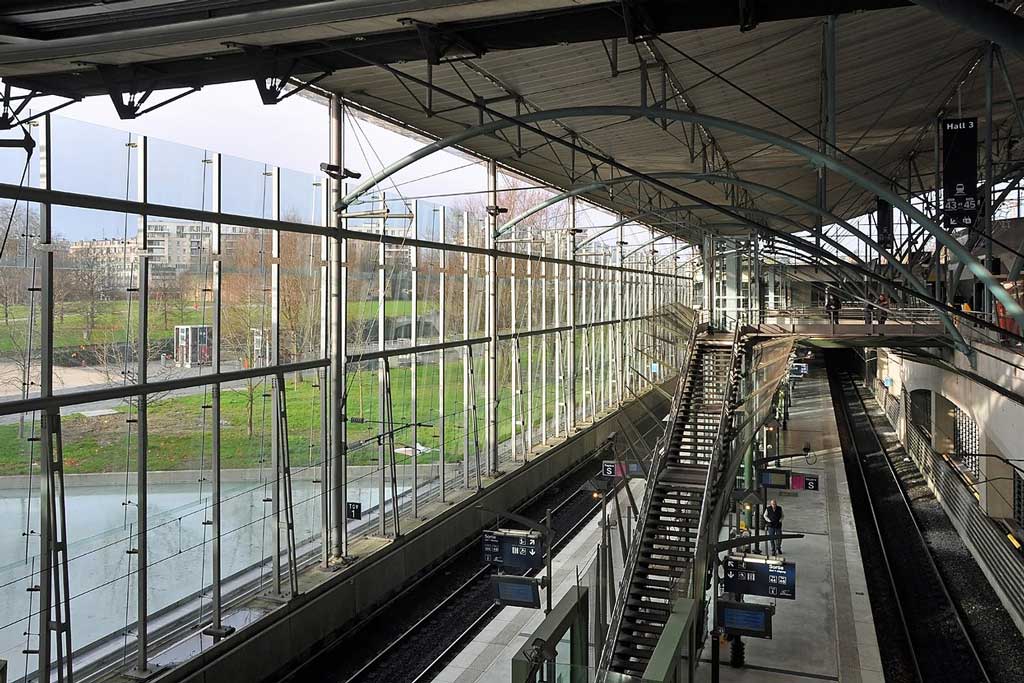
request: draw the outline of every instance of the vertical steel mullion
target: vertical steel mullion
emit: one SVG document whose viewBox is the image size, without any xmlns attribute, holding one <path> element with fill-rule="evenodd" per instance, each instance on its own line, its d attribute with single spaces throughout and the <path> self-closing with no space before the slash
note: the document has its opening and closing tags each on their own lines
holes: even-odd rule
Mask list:
<svg viewBox="0 0 1024 683">
<path fill-rule="evenodd" d="M 986 237 L 985 252 L 985 268 L 993 273 L 993 246 L 992 239 L 994 227 L 994 211 L 992 196 L 994 188 L 993 179 L 993 99 L 994 45 L 990 40 L 986 46 L 985 99 L 986 132 L 985 143 L 985 181 L 983 185 L 986 194 L 984 200 Z M 994 313 L 992 291 L 986 287 L 984 291 L 984 311 L 990 316 Z"/>
<path fill-rule="evenodd" d="M 485 406 L 485 412 L 487 444 L 487 475 L 495 475 L 500 469 L 498 435 L 498 397 L 497 364 L 498 347 L 497 332 L 497 258 L 494 250 L 497 228 L 497 211 L 489 211 L 486 227 L 486 246 L 488 250 L 486 294 L 487 298 L 487 350 Z M 498 205 L 497 186 L 497 164 L 492 158 L 487 164 L 488 205 L 496 209 Z"/>
<path fill-rule="evenodd" d="M 533 352 L 533 335 L 529 334 L 527 338 L 527 366 L 528 370 L 526 392 L 527 397 L 524 435 L 525 439 L 524 450 L 524 461 L 528 459 L 528 454 L 532 451 L 534 434 L 534 377 Z M 534 302 L 534 271 L 533 246 L 532 240 L 527 243 L 527 253 L 529 257 L 526 265 L 527 271 L 526 276 L 527 280 L 527 317 L 526 324 L 528 332 L 532 332 L 534 328 L 533 320 Z"/>
<path fill-rule="evenodd" d="M 281 596 L 281 511 L 282 459 L 281 446 L 283 435 L 282 425 L 280 421 L 280 393 L 285 388 L 276 386 L 281 380 L 279 375 L 274 375 L 271 384 L 272 423 L 271 454 L 273 476 L 271 492 L 273 547 L 272 572 L 273 590 L 274 596 Z M 280 365 L 280 267 L 281 251 L 280 230 L 274 228 L 271 232 L 271 327 L 269 335 L 271 345 L 269 362 L 272 367 Z M 280 168 L 273 167 L 270 173 L 272 209 L 271 216 L 273 220 L 280 220 Z M 264 183 L 267 182 L 265 171 Z"/>
<path fill-rule="evenodd" d="M 330 280 L 330 334 L 331 354 L 329 395 L 330 399 L 330 486 L 331 554 L 338 559 L 348 555 L 347 495 L 347 380 L 346 371 L 347 359 L 346 320 L 347 285 L 347 240 L 339 236 L 329 239 L 330 259 L 328 269 Z M 330 101 L 330 145 L 329 156 L 331 164 L 337 167 L 343 167 L 344 133 L 344 105 L 339 96 L 332 95 Z M 333 212 L 337 200 L 341 198 L 343 189 L 341 180 L 328 178 L 327 210 Z M 347 229 L 347 220 L 335 214 L 333 224 L 340 229 Z M 325 220 L 329 220 L 330 213 L 325 213 Z"/>
<path fill-rule="evenodd" d="M 569 197 L 569 234 L 566 243 L 566 258 L 570 259 L 572 264 L 568 266 L 568 289 L 566 301 L 567 305 L 567 322 L 570 329 L 567 356 L 568 391 L 567 404 L 566 435 L 571 434 L 577 420 L 576 410 L 577 396 L 576 377 L 577 337 L 578 323 L 576 311 L 577 277 L 577 272 L 575 248 L 577 225 L 576 196 Z"/>
<path fill-rule="evenodd" d="M 414 246 L 409 249 L 411 273 L 411 323 L 410 338 L 412 349 L 410 371 L 410 414 L 409 419 L 411 424 L 412 442 L 411 446 L 413 470 L 412 491 L 412 514 L 414 519 L 419 517 L 418 435 L 417 400 L 417 354 L 415 350 L 418 344 L 418 276 L 419 246 Z M 412 219 L 413 234 L 418 236 L 418 222 L 420 214 L 420 202 L 416 199 L 413 204 Z"/>
<path fill-rule="evenodd" d="M 564 379 L 562 369 L 562 331 L 555 331 L 554 346 L 554 419 L 553 430 L 556 437 L 562 434 L 562 413 L 563 407 L 562 402 Z M 560 291 L 561 287 L 561 271 L 563 266 L 559 263 L 554 263 L 555 273 L 553 299 L 554 309 L 554 325 L 557 329 L 562 326 L 561 303 Z M 554 251 L 557 257 L 559 253 L 559 235 L 555 232 L 554 239 Z"/>
<path fill-rule="evenodd" d="M 550 343 L 549 332 L 542 335 L 541 360 L 541 398 L 540 437 L 541 443 L 546 443 L 548 430 L 547 402 L 548 388 L 548 347 Z M 547 309 L 548 293 L 548 264 L 545 259 L 547 242 L 541 246 L 541 322 L 541 329 L 548 329 L 548 313 Z"/>
<path fill-rule="evenodd" d="M 512 355 L 510 359 L 511 370 L 510 374 L 511 394 L 511 404 L 510 408 L 511 420 L 511 453 L 513 462 L 517 461 L 517 417 L 520 417 L 518 412 L 519 370 L 521 363 L 519 356 L 520 346 L 518 340 L 513 337 L 512 345 Z M 511 331 L 514 335 L 518 330 L 518 321 L 516 268 L 518 259 L 512 257 L 510 272 L 510 307 Z"/>
<path fill-rule="evenodd" d="M 319 397 L 320 443 L 320 489 L 321 539 L 321 568 L 325 569 L 329 568 L 332 548 L 331 543 L 332 526 L 331 521 L 331 456 L 332 436 L 338 425 L 330 420 L 330 367 L 318 369 Z M 330 237 L 320 236 L 319 297 L 320 314 L 319 327 L 319 353 L 321 359 L 330 359 L 330 308 L 331 304 Z M 325 227 L 330 227 L 330 218 L 333 207 L 330 202 L 331 196 L 325 177 L 315 183 L 322 210 L 321 224 Z"/>
<path fill-rule="evenodd" d="M 446 349 L 441 349 L 438 356 L 438 463 L 440 503 L 446 503 L 446 411 L 445 398 L 446 380 L 445 375 Z M 438 340 L 443 343 L 447 341 L 446 279 L 447 255 L 447 250 L 441 249 L 438 256 L 439 279 L 439 309 Z M 442 242 L 446 242 L 447 238 L 446 216 L 448 211 L 443 207 L 439 207 L 439 232 Z"/>
<path fill-rule="evenodd" d="M 386 537 L 385 493 L 386 489 L 385 477 L 386 467 L 385 453 L 388 427 L 385 418 L 385 383 L 389 380 L 386 376 L 387 371 L 385 358 L 377 360 L 378 366 L 378 479 L 378 530 L 381 537 Z M 386 347 L 385 339 L 386 325 L 386 299 L 385 295 L 386 279 L 386 251 L 384 239 L 378 243 L 378 298 L 377 319 L 378 351 L 384 351 Z M 380 192 L 380 201 L 383 216 L 387 215 L 387 198 L 385 193 Z M 382 237 L 386 234 L 387 217 L 380 217 L 380 233 Z"/>
<path fill-rule="evenodd" d="M 51 565 L 57 540 L 53 537 L 55 526 L 53 516 L 55 492 L 51 486 L 53 462 L 53 429 L 57 411 L 47 409 L 42 413 L 40 441 L 41 450 L 39 542 L 40 546 L 39 579 L 38 664 L 39 680 L 47 682 L 51 681 L 51 618 L 54 606 L 54 584 L 58 568 Z M 54 256 L 52 244 L 52 206 L 44 203 L 40 205 L 38 248 L 42 256 L 40 328 L 40 396 L 45 399 L 53 396 L 53 331 L 54 309 Z M 45 190 L 50 190 L 52 177 L 51 116 L 46 114 L 42 122 L 40 148 L 40 187 Z"/>
<path fill-rule="evenodd" d="M 148 670 L 148 473 L 148 395 L 142 394 L 137 399 L 137 534 L 137 651 L 136 670 L 143 673 Z M 138 314 L 137 383 L 144 386 L 148 380 L 147 364 L 148 334 L 148 287 L 149 265 L 148 261 L 147 216 L 142 214 L 140 221 L 141 238 L 139 245 L 142 251 L 139 258 L 139 277 L 137 294 Z M 144 204 L 147 200 L 147 138 L 143 136 L 138 141 L 137 167 L 139 200 Z"/>
<path fill-rule="evenodd" d="M 462 313 L 463 318 L 462 322 L 463 338 L 467 343 L 463 348 L 462 360 L 463 382 L 463 465 L 464 485 L 465 489 L 470 489 L 470 473 L 469 469 L 470 453 L 470 417 L 472 413 L 470 403 L 470 382 L 473 376 L 470 366 L 472 356 L 468 341 L 470 337 L 469 322 L 470 256 L 468 252 L 463 252 L 462 257 L 463 268 Z M 464 243 L 467 247 L 470 243 L 469 232 L 470 228 L 468 212 L 462 212 L 462 218 Z M 477 426 L 474 420 L 473 429 Z"/>
<path fill-rule="evenodd" d="M 220 637 L 229 634 L 234 629 L 225 629 L 222 624 L 222 570 L 221 543 L 222 539 L 221 518 L 222 479 L 221 462 L 221 382 L 215 382 L 212 387 L 211 406 L 212 488 L 211 494 L 212 568 L 212 615 L 211 625 L 206 634 Z M 222 369 L 221 347 L 222 325 L 222 294 L 223 262 L 222 225 L 218 223 L 212 227 L 211 238 L 213 305 L 211 367 L 213 374 L 218 375 Z M 219 214 L 222 204 L 222 166 L 220 153 L 213 153 L 210 162 L 212 169 L 212 188 L 211 209 Z"/>
<path fill-rule="evenodd" d="M 616 372 L 616 401 L 620 405 L 624 402 L 624 338 L 626 324 L 624 321 L 626 317 L 625 304 L 625 284 L 626 274 L 622 269 L 625 264 L 624 256 L 625 252 L 624 229 L 620 219 L 617 244 L 619 270 L 616 271 L 616 302 L 617 306 L 616 338 L 615 368 Z"/>
</svg>

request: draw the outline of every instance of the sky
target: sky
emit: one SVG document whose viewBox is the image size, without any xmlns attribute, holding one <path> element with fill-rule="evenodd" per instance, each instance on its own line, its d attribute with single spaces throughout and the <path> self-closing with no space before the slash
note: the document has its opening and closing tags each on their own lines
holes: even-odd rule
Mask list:
<svg viewBox="0 0 1024 683">
<path fill-rule="evenodd" d="M 270 215 L 269 184 L 264 175 L 265 163 L 282 167 L 282 214 L 290 213 L 304 220 L 320 219 L 314 183 L 321 163 L 329 160 L 329 122 L 326 104 L 298 95 L 271 106 L 263 105 L 253 83 L 236 83 L 209 87 L 133 120 L 120 121 L 108 97 L 91 97 L 54 113 L 53 144 L 53 189 L 111 197 L 136 199 L 136 153 L 126 146 L 130 134 L 149 137 L 150 202 L 211 209 L 211 185 L 206 150 L 221 152 L 224 179 L 222 211 L 248 215 Z M 484 166 L 457 154 L 441 152 L 418 162 L 393 178 L 403 196 L 421 196 L 462 190 L 479 191 L 486 189 Z M 365 175 L 374 172 L 425 143 L 351 115 L 347 120 L 345 166 Z M 125 215 L 61 207 L 54 212 L 55 230 L 70 240 L 121 235 L 126 222 Z M 0 182 L 18 183 L 24 166 L 24 152 L 13 149 L 0 149 Z M 38 185 L 38 165 L 34 161 L 28 172 L 28 183 Z M 44 97 L 32 106 L 44 109 L 62 100 Z M 396 192 L 388 182 L 383 189 Z"/>
</svg>

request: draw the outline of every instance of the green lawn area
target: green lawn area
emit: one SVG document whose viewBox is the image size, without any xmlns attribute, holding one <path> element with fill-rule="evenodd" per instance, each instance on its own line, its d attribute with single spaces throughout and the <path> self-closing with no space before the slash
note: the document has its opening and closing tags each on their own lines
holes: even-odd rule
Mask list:
<svg viewBox="0 0 1024 683">
<path fill-rule="evenodd" d="M 63 320 L 56 314 L 54 324 L 54 348 L 77 346 L 83 344 L 100 344 L 125 341 L 126 329 L 131 329 L 133 340 L 136 336 L 138 321 L 138 302 L 132 302 L 130 316 L 127 301 L 104 301 L 98 303 L 96 319 L 91 334 L 86 338 L 87 318 L 84 302 L 68 302 L 63 305 Z M 213 303 L 207 302 L 205 316 L 201 302 L 196 309 L 194 302 L 168 302 L 165 317 L 163 302 L 153 301 L 149 311 L 149 337 L 152 342 L 171 338 L 175 325 L 213 324 Z M 0 318 L 0 354 L 22 352 L 26 346 L 28 307 L 20 304 L 11 306 L 8 319 Z M 351 320 L 370 320 L 376 318 L 378 307 L 377 300 L 365 301 L 348 301 L 347 318 Z M 411 315 L 411 300 L 385 301 L 385 313 L 388 317 Z M 418 311 L 422 314 L 437 308 L 434 302 L 419 302 Z M 37 306 L 34 345 L 39 343 L 39 310 Z"/>
<path fill-rule="evenodd" d="M 210 411 L 203 408 L 211 398 L 197 394 L 152 401 L 148 413 L 149 435 L 148 466 L 150 471 L 209 468 L 211 454 Z M 70 413 L 62 419 L 65 468 L 68 473 L 115 472 L 136 469 L 136 445 L 134 433 L 130 444 L 126 435 L 127 408 L 121 407 L 116 414 L 90 417 Z M 247 389 L 223 391 L 221 402 L 221 460 L 224 468 L 258 468 L 262 456 L 269 467 L 272 413 L 269 386 L 254 386 L 253 435 L 248 434 Z M 349 373 L 349 464 L 376 464 L 378 455 L 375 437 L 380 427 L 378 408 L 378 374 L 376 369 Z M 320 425 L 319 392 L 313 375 L 307 372 L 299 384 L 289 380 L 286 388 L 290 454 L 293 466 L 300 467 L 319 461 Z M 440 438 L 438 414 L 438 365 L 434 361 L 417 367 L 417 412 L 419 423 L 415 440 L 432 450 L 419 456 L 420 463 L 436 462 Z M 464 449 L 462 364 L 458 361 L 446 362 L 445 427 L 446 461 L 461 461 Z M 0 476 L 27 473 L 28 441 L 18 439 L 18 425 L 0 425 Z M 410 423 L 412 368 L 393 365 L 391 372 L 395 422 L 398 426 Z M 505 386 L 499 410 L 499 439 L 508 439 L 511 433 L 511 402 Z M 482 361 L 477 360 L 477 414 L 480 448 L 484 448 L 483 372 Z M 396 447 L 412 446 L 412 428 L 396 429 Z M 550 381 L 547 415 L 554 414 L 554 381 Z M 539 385 L 534 398 L 535 423 L 541 420 Z M 39 456 L 37 443 L 34 460 L 37 473 Z M 410 456 L 399 454 L 400 463 L 410 460 Z M 474 453 L 471 435 L 470 454 Z"/>
</svg>

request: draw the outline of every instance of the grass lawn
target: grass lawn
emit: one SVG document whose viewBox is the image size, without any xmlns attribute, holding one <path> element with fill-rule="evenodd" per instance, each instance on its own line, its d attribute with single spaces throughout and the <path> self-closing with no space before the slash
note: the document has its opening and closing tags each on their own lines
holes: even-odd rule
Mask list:
<svg viewBox="0 0 1024 683">
<path fill-rule="evenodd" d="M 54 328 L 54 348 L 77 346 L 81 344 L 99 344 L 125 341 L 126 330 L 131 329 L 133 340 L 136 336 L 138 321 L 138 302 L 132 302 L 130 316 L 127 301 L 104 301 L 98 303 L 96 318 L 91 334 L 86 337 L 87 319 L 84 302 L 68 302 L 63 305 L 64 316 L 55 315 Z M 205 316 L 201 303 L 196 307 L 194 302 L 168 302 L 165 317 L 163 302 L 155 301 L 150 303 L 149 318 L 149 337 L 152 342 L 171 338 L 175 325 L 213 324 L 213 303 L 207 302 Z M 0 355 L 25 351 L 29 308 L 21 304 L 11 306 L 9 316 L 6 320 L 0 317 Z M 348 301 L 346 315 L 349 320 L 368 320 L 377 318 L 378 301 Z M 411 300 L 385 301 L 385 316 L 407 316 L 411 314 Z M 418 311 L 422 314 L 437 308 L 434 302 L 419 302 Z M 39 344 L 39 310 L 37 306 L 34 345 Z M 266 315 L 269 321 L 269 308 Z"/>
<path fill-rule="evenodd" d="M 209 468 L 211 453 L 211 432 L 209 395 L 172 396 L 150 402 L 148 415 L 149 435 L 148 463 L 149 471 Z M 120 407 L 115 414 L 89 417 L 79 414 L 68 414 L 62 419 L 65 468 L 68 473 L 115 472 L 136 469 L 137 451 L 134 430 L 129 443 L 126 425 L 127 407 Z M 248 389 L 223 390 L 221 402 L 221 457 L 223 468 L 251 468 L 270 465 L 271 423 L 272 410 L 269 385 L 253 385 L 253 434 L 248 433 Z M 379 455 L 375 436 L 380 428 L 378 408 L 378 371 L 349 372 L 348 424 L 349 464 L 375 464 Z M 320 398 L 315 376 L 307 372 L 300 383 L 289 380 L 286 388 L 290 454 L 294 468 L 320 461 Z M 418 456 L 421 463 L 436 462 L 439 441 L 438 366 L 435 361 L 417 366 L 417 442 L 431 450 Z M 446 461 L 460 461 L 464 450 L 463 373 L 460 361 L 446 362 L 445 418 Z M 18 424 L 0 425 L 0 476 L 27 473 L 28 441 L 18 439 Z M 392 365 L 391 382 L 396 427 L 410 423 L 412 368 Z M 476 372 L 477 420 L 480 448 L 484 449 L 483 364 L 478 360 Z M 508 439 L 511 433 L 511 401 L 505 386 L 499 408 L 499 439 Z M 412 446 L 412 427 L 396 429 L 396 447 Z M 534 421 L 540 423 L 540 386 L 534 396 Z M 547 414 L 552 416 L 554 381 L 550 381 Z M 398 454 L 400 462 L 410 461 L 410 456 Z M 39 472 L 37 444 L 34 471 Z M 475 453 L 471 435 L 470 454 Z"/>
</svg>

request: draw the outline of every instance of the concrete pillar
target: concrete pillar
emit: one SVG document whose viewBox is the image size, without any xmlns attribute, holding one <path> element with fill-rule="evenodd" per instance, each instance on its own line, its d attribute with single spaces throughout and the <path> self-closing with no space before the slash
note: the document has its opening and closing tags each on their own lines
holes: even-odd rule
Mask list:
<svg viewBox="0 0 1024 683">
<path fill-rule="evenodd" d="M 940 453 L 952 453 L 954 449 L 955 409 L 954 404 L 939 394 L 932 391 L 932 404 L 931 408 L 932 420 L 932 449 Z"/>
<path fill-rule="evenodd" d="M 991 517 L 996 518 L 1013 518 L 1013 468 L 1007 463 L 995 457 L 982 457 L 979 462 L 981 474 L 981 483 L 979 488 L 981 508 Z M 979 440 L 979 446 L 982 452 L 996 456 L 1006 457 L 993 442 L 981 434 Z"/>
</svg>

